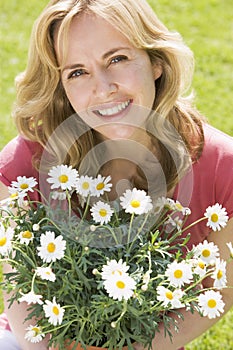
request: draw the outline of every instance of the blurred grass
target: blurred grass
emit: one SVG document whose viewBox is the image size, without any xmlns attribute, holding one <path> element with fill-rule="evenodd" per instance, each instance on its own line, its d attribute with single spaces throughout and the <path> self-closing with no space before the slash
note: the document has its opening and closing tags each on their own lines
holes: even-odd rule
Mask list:
<svg viewBox="0 0 233 350">
<path fill-rule="evenodd" d="M 149 0 L 161 20 L 167 25 L 170 30 L 175 30 L 181 33 L 187 43 L 194 52 L 196 60 L 196 67 L 193 84 L 197 96 L 196 101 L 197 106 L 202 113 L 206 115 L 211 124 L 229 134 L 233 135 L 232 99 L 233 93 L 233 56 L 232 52 L 233 26 L 233 5 L 232 0 L 210 0 L 206 1 L 200 0 L 181 0 L 173 2 L 169 0 Z M 15 76 L 25 68 L 29 39 L 32 24 L 43 7 L 47 4 L 47 0 L 7 0 L 0 0 L 0 71 L 1 75 L 0 88 L 0 104 L 1 108 L 0 119 L 0 149 L 17 133 L 11 118 L 11 108 L 15 98 L 14 81 Z M 212 328 L 187 346 L 186 350 L 233 350 L 233 343 L 232 327 L 233 321 L 233 309 Z"/>
</svg>

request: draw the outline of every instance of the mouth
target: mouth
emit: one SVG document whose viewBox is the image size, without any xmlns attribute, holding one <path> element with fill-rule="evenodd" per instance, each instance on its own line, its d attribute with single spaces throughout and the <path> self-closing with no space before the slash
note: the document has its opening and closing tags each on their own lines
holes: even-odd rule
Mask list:
<svg viewBox="0 0 233 350">
<path fill-rule="evenodd" d="M 110 117 L 118 114 L 123 111 L 127 109 L 127 108 L 130 104 L 132 102 L 131 100 L 127 100 L 127 101 L 116 104 L 115 103 L 113 107 L 98 109 L 93 112 L 99 116 L 106 117 Z"/>
</svg>

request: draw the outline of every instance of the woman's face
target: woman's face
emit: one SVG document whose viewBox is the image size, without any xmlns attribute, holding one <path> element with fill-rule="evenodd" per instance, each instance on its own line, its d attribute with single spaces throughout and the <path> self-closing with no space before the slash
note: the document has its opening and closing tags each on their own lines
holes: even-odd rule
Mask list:
<svg viewBox="0 0 233 350">
<path fill-rule="evenodd" d="M 147 53 L 143 50 L 137 49 L 131 44 L 127 38 L 106 21 L 100 17 L 85 13 L 73 19 L 68 34 L 68 48 L 65 62 L 63 62 L 62 77 L 62 82 L 68 98 L 76 113 L 92 128 L 99 132 L 104 138 L 113 139 L 130 138 L 138 126 L 142 126 L 147 116 L 153 105 L 155 94 L 155 80 L 159 78 L 162 72 L 162 68 L 158 65 L 152 66 L 151 62 Z M 57 52 L 58 59 L 62 56 Z"/>
</svg>

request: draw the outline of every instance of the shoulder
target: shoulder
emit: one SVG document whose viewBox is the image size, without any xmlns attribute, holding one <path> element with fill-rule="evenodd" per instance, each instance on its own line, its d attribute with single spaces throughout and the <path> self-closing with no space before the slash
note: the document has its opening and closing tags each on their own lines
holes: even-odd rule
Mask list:
<svg viewBox="0 0 233 350">
<path fill-rule="evenodd" d="M 212 179 L 219 176 L 222 172 L 225 178 L 231 172 L 233 173 L 233 137 L 232 137 L 213 127 L 209 125 L 204 125 L 204 145 L 202 153 L 198 161 L 194 163 L 194 169 L 199 173 L 201 177 L 205 174 L 211 174 Z M 233 174 L 231 179 L 233 183 Z"/>
<path fill-rule="evenodd" d="M 219 158 L 224 157 L 222 158 L 229 156 L 229 157 L 233 157 L 233 137 L 232 137 L 213 127 L 205 123 L 204 128 L 204 137 L 205 141 L 204 144 L 203 155 L 205 155 L 205 153 L 214 155 Z"/>
<path fill-rule="evenodd" d="M 225 207 L 228 213 L 229 217 L 233 217 L 233 138 L 209 125 L 204 124 L 204 144 L 203 151 L 199 159 L 192 166 L 187 174 L 181 180 L 177 186 L 174 197 L 180 201 L 184 206 L 188 206 L 191 210 L 191 214 L 186 223 L 188 225 L 203 216 L 203 214 L 208 206 L 218 203 Z M 194 226 L 190 232 L 193 233 L 189 244 L 196 244 L 205 239 L 208 235 L 210 230 L 206 226 L 205 222 L 200 222 L 199 224 Z"/>
<path fill-rule="evenodd" d="M 205 138 L 205 142 L 202 154 L 200 158 L 193 168 L 195 181 L 197 185 L 196 189 L 199 193 L 199 198 L 203 197 L 213 202 L 209 204 L 213 204 L 216 202 L 220 203 L 227 208 L 231 216 L 233 216 L 233 138 L 230 136 L 206 124 L 204 127 Z"/>
<path fill-rule="evenodd" d="M 33 159 L 34 155 L 40 151 L 40 144 L 25 139 L 19 135 L 13 139 L 4 147 L 0 153 L 0 179 L 4 184 L 8 186 L 17 176 L 32 176 L 37 177 L 37 173 L 33 166 Z"/>
</svg>

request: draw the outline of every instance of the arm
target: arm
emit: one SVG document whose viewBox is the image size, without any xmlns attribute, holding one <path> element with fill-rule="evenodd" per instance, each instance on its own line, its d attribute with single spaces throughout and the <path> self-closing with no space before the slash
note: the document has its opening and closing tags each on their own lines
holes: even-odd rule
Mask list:
<svg viewBox="0 0 233 350">
<path fill-rule="evenodd" d="M 27 315 L 27 303 L 14 303 L 9 309 L 7 300 L 9 299 L 9 295 L 4 292 L 3 293 L 5 308 L 5 312 L 7 315 L 12 331 L 15 335 L 18 342 L 22 349 L 23 350 L 44 350 L 48 349 L 48 338 L 37 344 L 33 344 L 24 339 L 25 330 L 29 325 L 34 324 L 33 320 L 25 322 L 23 322 Z M 9 195 L 7 186 L 3 185 L 0 181 L 0 201 L 9 196 Z M 2 267 L 4 272 L 9 272 L 12 268 L 6 264 Z"/>
<path fill-rule="evenodd" d="M 176 350 L 183 346 L 184 346 L 202 334 L 217 322 L 220 318 L 211 319 L 211 320 L 207 317 L 201 317 L 197 312 L 192 314 L 183 310 L 184 320 L 178 319 L 175 315 L 174 318 L 177 319 L 179 330 L 178 334 L 173 330 L 173 339 L 171 343 L 169 336 L 164 337 L 164 330 L 162 324 L 160 327 L 160 333 L 157 333 L 153 341 L 153 350 Z M 229 250 L 226 243 L 231 242 L 233 243 L 233 218 L 231 218 L 228 223 L 227 227 L 226 227 L 219 232 L 212 232 L 208 237 L 208 241 L 218 245 L 220 253 L 221 259 L 228 260 L 229 258 Z M 225 305 L 224 311 L 227 312 L 233 304 L 233 294 L 231 288 L 226 288 L 221 291 Z M 227 286 L 233 286 L 233 276 L 232 272 L 233 268 L 233 259 L 227 265 Z M 137 344 L 133 347 L 137 350 L 141 350 L 145 348 L 139 344 Z M 208 287 L 210 281 L 206 280 L 204 287 Z M 211 278 L 211 283 L 213 281 Z"/>
</svg>

